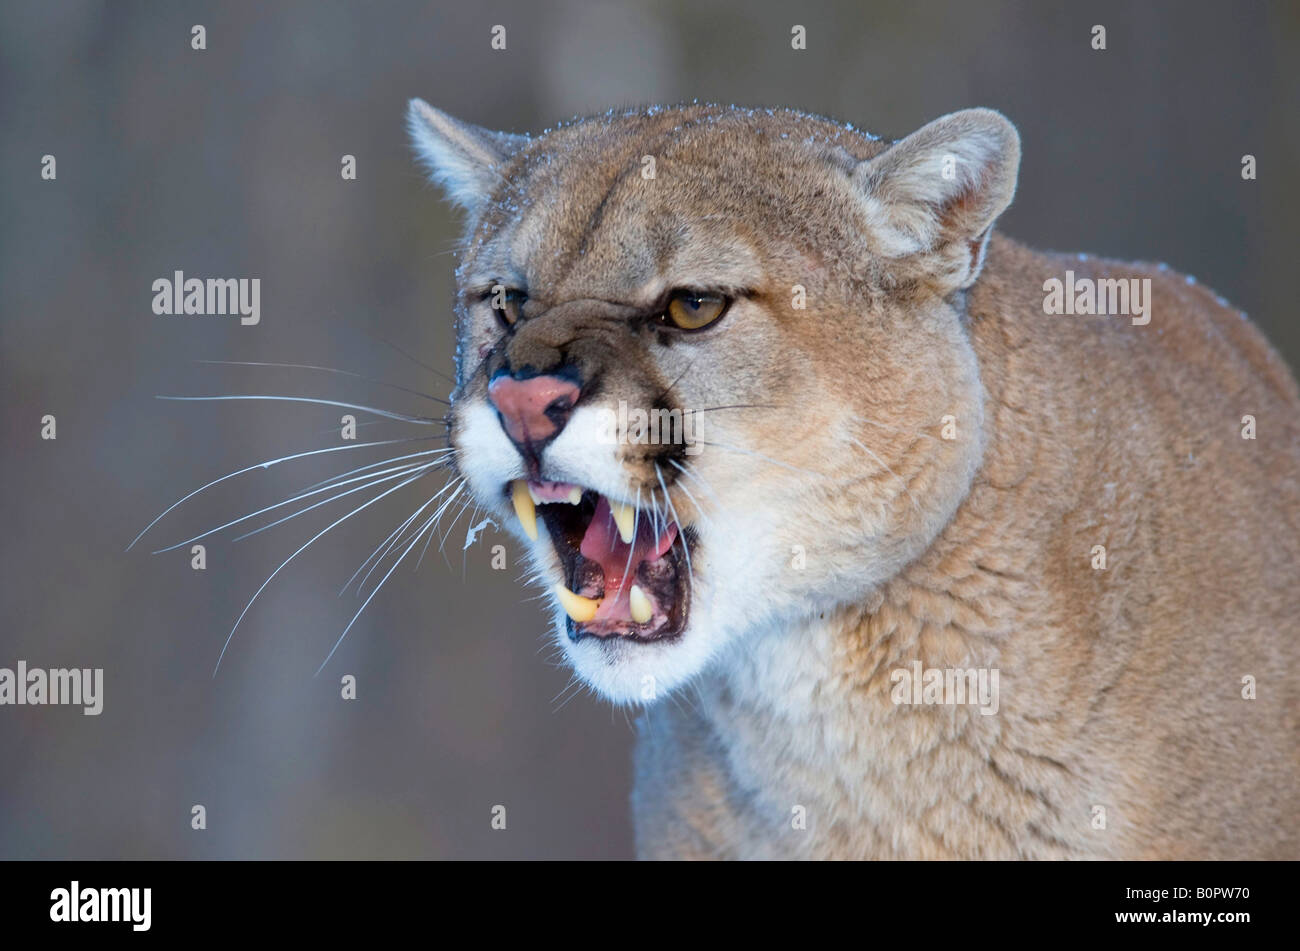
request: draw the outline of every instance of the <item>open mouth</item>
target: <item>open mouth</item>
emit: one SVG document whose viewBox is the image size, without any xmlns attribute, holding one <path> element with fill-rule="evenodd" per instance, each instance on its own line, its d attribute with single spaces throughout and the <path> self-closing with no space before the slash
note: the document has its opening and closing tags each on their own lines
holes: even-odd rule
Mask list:
<svg viewBox="0 0 1300 951">
<path fill-rule="evenodd" d="M 535 540 L 539 515 L 555 548 L 564 579 L 553 591 L 569 618 L 569 635 L 576 641 L 587 635 L 645 642 L 663 640 L 680 635 L 686 624 L 690 595 L 687 566 L 692 537 L 677 524 L 570 483 L 516 480 L 507 487 L 524 531 Z"/>
</svg>

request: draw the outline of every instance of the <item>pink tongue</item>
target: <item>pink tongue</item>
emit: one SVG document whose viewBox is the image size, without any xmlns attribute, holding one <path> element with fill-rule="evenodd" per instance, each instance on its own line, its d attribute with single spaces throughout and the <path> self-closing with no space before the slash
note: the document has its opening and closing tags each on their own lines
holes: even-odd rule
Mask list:
<svg viewBox="0 0 1300 951">
<path fill-rule="evenodd" d="M 639 518 L 636 535 L 630 545 L 623 542 L 611 513 L 608 500 L 602 495 L 580 545 L 580 551 L 583 556 L 599 564 L 604 571 L 605 589 L 603 600 L 595 615 L 595 620 L 617 619 L 630 620 L 630 589 L 635 582 L 638 568 L 643 562 L 657 560 L 672 546 L 677 534 L 677 524 L 670 524 L 661 536 L 656 534 L 648 518 Z"/>
</svg>

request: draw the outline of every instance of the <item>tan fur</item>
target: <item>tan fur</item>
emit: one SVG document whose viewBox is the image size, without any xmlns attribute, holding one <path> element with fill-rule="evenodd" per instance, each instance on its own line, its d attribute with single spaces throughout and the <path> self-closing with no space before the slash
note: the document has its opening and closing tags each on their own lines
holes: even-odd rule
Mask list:
<svg viewBox="0 0 1300 951">
<path fill-rule="evenodd" d="M 1088 274 L 1145 273 L 1176 309 L 1154 334 L 1100 318 L 1043 318 L 1035 278 L 1051 269 L 1040 254 L 995 238 L 983 276 L 970 300 L 971 329 L 987 392 L 988 447 L 983 468 L 957 515 L 927 552 L 865 606 L 841 609 L 786 635 L 817 645 L 818 682 L 784 686 L 811 695 L 793 714 L 754 704 L 730 680 L 755 675 L 751 668 L 705 682 L 695 708 L 660 707 L 647 716 L 637 768 L 638 845 L 646 856 L 1297 858 L 1298 779 L 1297 636 L 1297 395 L 1286 369 L 1248 322 L 1175 274 L 1102 261 L 1058 261 Z M 998 717 L 963 708 L 892 705 L 887 672 L 919 658 L 926 666 L 985 665 L 1001 668 L 1004 701 Z M 1264 444 L 1240 439 L 1240 416 L 1248 410 L 1278 429 Z M 1091 570 L 1089 551 L 1104 543 L 1112 557 L 1107 571 Z M 1242 674 L 1266 684 L 1256 701 L 1241 700 Z M 789 828 L 793 803 L 809 809 L 808 832 Z M 1097 805 L 1106 808 L 1107 830 L 1091 828 Z"/>
<path fill-rule="evenodd" d="M 531 141 L 488 139 L 500 161 L 474 183 L 453 181 L 472 227 L 459 277 L 464 290 L 511 270 L 527 283 L 535 320 L 508 342 L 467 293 L 461 304 L 461 372 L 452 435 L 466 408 L 481 400 L 490 368 L 508 352 L 567 353 L 605 381 L 599 398 L 643 403 L 668 386 L 681 407 L 763 404 L 710 418 L 712 440 L 763 455 L 708 450 L 692 463 L 715 500 L 675 479 L 668 495 L 701 536 L 698 591 L 744 621 L 742 632 L 687 629 L 684 639 L 716 637 L 716 645 L 680 697 L 652 705 L 640 721 L 634 801 L 638 850 L 645 857 L 1300 858 L 1300 525 L 1300 395 L 1290 373 L 1247 319 L 1202 288 L 1163 268 L 1037 253 L 987 231 L 1013 193 L 1019 144 L 1007 121 L 983 110 L 946 117 L 892 148 L 829 121 L 787 111 L 695 106 L 590 119 Z M 684 340 L 631 335 L 620 321 L 664 288 L 711 280 L 747 291 L 712 335 Z M 1001 674 L 1000 710 L 990 717 L 971 706 L 894 704 L 890 674 L 919 660 L 925 667 L 995 667 Z M 1154 319 L 1044 314 L 1044 283 L 1069 269 L 1079 277 L 1150 277 Z M 748 592 L 728 587 L 727 544 L 745 546 Z M 647 459 L 631 451 L 619 459 L 634 484 L 654 488 Z M 947 148 L 962 165 L 955 185 L 930 173 Z M 653 660 L 613 648 L 606 662 L 615 673 Z M 1240 437 L 1245 414 L 1257 418 L 1258 439 Z M 791 307 L 792 286 L 806 288 L 807 310 Z M 789 568 L 794 546 L 807 550 L 807 568 Z M 655 179 L 641 176 L 643 155 L 656 156 Z M 943 417 L 955 420 L 957 439 L 940 439 Z M 1092 568 L 1095 545 L 1107 549 L 1106 570 Z M 1257 682 L 1258 699 L 1242 699 L 1245 676 Z M 700 624 L 727 627 L 703 605 Z"/>
</svg>

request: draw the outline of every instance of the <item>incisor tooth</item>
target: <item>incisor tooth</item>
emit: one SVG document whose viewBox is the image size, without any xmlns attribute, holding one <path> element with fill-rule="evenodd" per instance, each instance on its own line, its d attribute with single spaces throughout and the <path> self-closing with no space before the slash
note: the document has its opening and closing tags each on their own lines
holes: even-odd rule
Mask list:
<svg viewBox="0 0 1300 951">
<path fill-rule="evenodd" d="M 649 599 L 639 586 L 634 584 L 631 588 L 629 601 L 632 619 L 636 622 L 644 624 L 650 620 L 653 614 L 653 607 Z"/>
<path fill-rule="evenodd" d="M 600 604 L 600 600 L 583 597 L 571 591 L 561 584 L 556 584 L 554 590 L 556 595 L 567 615 L 574 621 L 578 623 L 584 623 L 593 619 Z"/>
<path fill-rule="evenodd" d="M 537 527 L 536 508 L 529 489 L 525 480 L 515 480 L 512 484 L 512 501 L 517 516 L 525 532 L 533 541 L 538 538 Z"/>
<path fill-rule="evenodd" d="M 635 526 L 635 509 L 631 506 L 610 499 L 609 502 L 612 515 L 616 523 L 622 541 L 626 544 L 630 544 L 634 538 Z"/>
</svg>

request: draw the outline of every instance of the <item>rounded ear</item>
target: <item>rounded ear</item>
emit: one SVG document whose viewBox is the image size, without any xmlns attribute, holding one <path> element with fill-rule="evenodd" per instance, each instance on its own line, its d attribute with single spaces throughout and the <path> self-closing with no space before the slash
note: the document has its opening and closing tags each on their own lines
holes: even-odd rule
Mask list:
<svg viewBox="0 0 1300 951">
<path fill-rule="evenodd" d="M 948 114 L 930 123 L 855 168 L 851 176 L 859 184 L 867 212 L 874 249 L 885 258 L 908 259 L 946 290 L 968 287 L 978 277 L 988 236 L 995 220 L 1010 203 L 1015 193 L 1020 154 L 1019 136 L 1012 123 L 995 110 L 973 109 Z"/>
<path fill-rule="evenodd" d="M 407 119 L 408 130 L 420 161 L 428 170 L 431 180 L 442 187 L 448 198 L 475 217 L 493 189 L 500 181 L 500 167 L 529 142 L 528 136 L 491 131 L 459 120 L 414 97 L 408 104 Z"/>
</svg>

